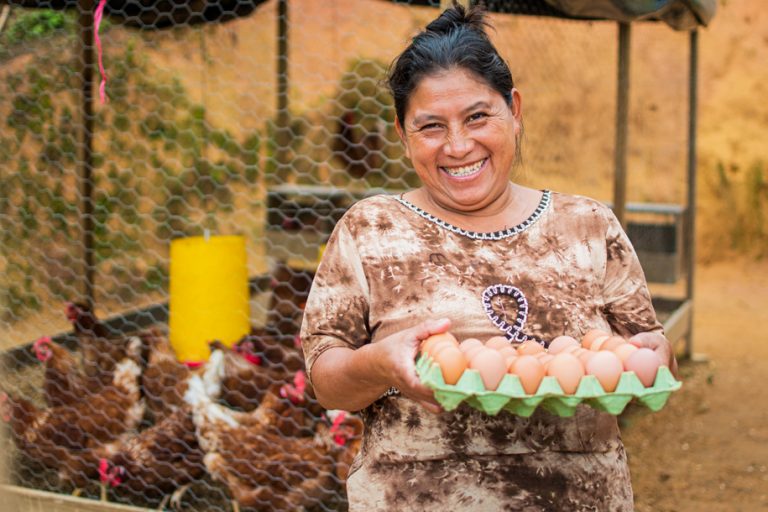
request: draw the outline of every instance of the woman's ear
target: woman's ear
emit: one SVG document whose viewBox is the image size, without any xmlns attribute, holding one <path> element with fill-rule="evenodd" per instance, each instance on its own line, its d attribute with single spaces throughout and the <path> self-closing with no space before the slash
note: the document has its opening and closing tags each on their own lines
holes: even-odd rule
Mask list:
<svg viewBox="0 0 768 512">
<path fill-rule="evenodd" d="M 410 159 L 410 152 L 403 128 L 398 117 L 396 115 L 395 120 L 395 128 L 398 135 L 404 147 L 405 151 L 406 157 Z"/>
<path fill-rule="evenodd" d="M 519 92 L 515 87 L 511 91 L 511 95 L 512 101 L 510 107 L 512 111 L 512 115 L 516 122 L 515 132 L 516 136 L 519 135 L 520 128 L 522 125 L 522 101 L 521 96 Z"/>
</svg>

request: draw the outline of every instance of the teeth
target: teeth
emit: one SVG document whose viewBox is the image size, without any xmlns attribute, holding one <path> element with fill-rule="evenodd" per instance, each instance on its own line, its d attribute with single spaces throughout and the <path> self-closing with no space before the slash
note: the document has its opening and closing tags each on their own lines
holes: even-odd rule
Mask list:
<svg viewBox="0 0 768 512">
<path fill-rule="evenodd" d="M 479 170 L 487 159 L 483 159 L 473 164 L 461 167 L 447 168 L 449 167 L 442 167 L 446 172 L 452 176 L 456 177 L 460 177 L 469 175 Z"/>
</svg>

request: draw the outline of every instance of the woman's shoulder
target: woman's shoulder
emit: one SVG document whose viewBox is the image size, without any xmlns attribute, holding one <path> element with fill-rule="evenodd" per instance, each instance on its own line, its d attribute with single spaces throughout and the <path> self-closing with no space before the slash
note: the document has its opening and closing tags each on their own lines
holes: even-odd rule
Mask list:
<svg viewBox="0 0 768 512">
<path fill-rule="evenodd" d="M 349 208 L 342 218 L 341 222 L 349 229 L 354 231 L 374 227 L 389 226 L 395 218 L 401 215 L 401 208 L 394 195 L 382 193 L 370 196 L 362 199 L 358 201 Z"/>
<path fill-rule="evenodd" d="M 552 203 L 556 215 L 571 215 L 588 216 L 596 218 L 609 219 L 613 214 L 611 208 L 604 203 L 596 199 L 586 196 L 574 194 L 552 191 Z"/>
</svg>

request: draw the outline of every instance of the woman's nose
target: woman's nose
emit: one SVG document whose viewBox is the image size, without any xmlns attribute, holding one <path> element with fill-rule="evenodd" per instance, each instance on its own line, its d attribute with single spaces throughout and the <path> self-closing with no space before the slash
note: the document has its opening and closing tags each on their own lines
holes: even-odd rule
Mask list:
<svg viewBox="0 0 768 512">
<path fill-rule="evenodd" d="M 448 136 L 444 146 L 444 151 L 447 156 L 461 158 L 472 151 L 474 142 L 464 130 L 456 130 L 451 132 Z"/>
</svg>

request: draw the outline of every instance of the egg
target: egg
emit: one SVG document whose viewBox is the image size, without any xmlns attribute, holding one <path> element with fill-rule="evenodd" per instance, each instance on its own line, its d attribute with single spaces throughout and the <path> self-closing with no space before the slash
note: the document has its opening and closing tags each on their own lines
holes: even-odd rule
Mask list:
<svg viewBox="0 0 768 512">
<path fill-rule="evenodd" d="M 535 394 L 545 375 L 545 369 L 542 363 L 536 357 L 529 355 L 520 355 L 512 364 L 510 372 L 518 376 L 522 386 L 526 393 L 530 395 Z"/>
<path fill-rule="evenodd" d="M 431 354 L 431 347 L 435 344 L 443 341 L 447 341 L 452 343 L 458 346 L 458 342 L 452 334 L 448 333 L 439 333 L 431 336 L 422 341 L 420 349 L 422 353 Z"/>
<path fill-rule="evenodd" d="M 467 360 L 463 353 L 457 347 L 448 347 L 438 353 L 434 360 L 439 366 L 445 382 L 450 385 L 455 385 L 458 381 L 468 365 Z"/>
<path fill-rule="evenodd" d="M 612 337 L 609 335 L 599 337 L 595 338 L 589 348 L 591 350 L 595 352 L 596 352 L 602 349 L 603 344 Z"/>
<path fill-rule="evenodd" d="M 538 358 L 540 362 L 544 365 L 545 369 L 546 369 L 548 365 L 555 356 L 550 354 L 546 352 L 542 352 L 542 353 L 535 354 L 534 357 Z"/>
<path fill-rule="evenodd" d="M 585 348 L 590 349 L 592 344 L 594 340 L 600 337 L 606 336 L 610 336 L 610 333 L 605 331 L 601 329 L 592 329 L 586 332 L 581 339 L 581 345 Z"/>
<path fill-rule="evenodd" d="M 482 342 L 478 339 L 473 338 L 469 338 L 462 341 L 459 345 L 461 351 L 466 354 L 468 350 L 474 347 L 480 347 L 484 346 Z"/>
<path fill-rule="evenodd" d="M 586 366 L 587 362 L 594 356 L 595 352 L 592 351 L 584 348 L 582 348 L 580 352 L 576 353 L 574 353 L 582 363 L 586 368 Z"/>
<path fill-rule="evenodd" d="M 586 365 L 586 373 L 590 375 L 594 375 L 605 392 L 614 392 L 624 369 L 622 362 L 616 354 L 610 351 L 602 350 L 594 353 Z"/>
<path fill-rule="evenodd" d="M 499 350 L 505 347 L 511 347 L 511 343 L 506 337 L 500 336 L 494 336 L 486 341 L 485 344 L 486 347 L 494 349 Z"/>
<path fill-rule="evenodd" d="M 612 350 L 621 360 L 625 364 L 626 359 L 633 353 L 638 350 L 638 347 L 630 343 L 625 343 L 621 345 Z"/>
<path fill-rule="evenodd" d="M 612 336 L 605 341 L 600 345 L 600 350 L 607 350 L 612 351 L 616 348 L 622 345 L 627 343 L 626 339 L 620 336 Z"/>
<path fill-rule="evenodd" d="M 507 371 L 505 362 L 499 351 L 487 348 L 478 352 L 469 363 L 469 367 L 478 371 L 486 389 L 492 391 L 496 390 Z"/>
<path fill-rule="evenodd" d="M 584 367 L 577 357 L 569 353 L 557 354 L 550 362 L 547 368 L 547 375 L 555 377 L 566 395 L 571 395 L 575 393 L 581 379 L 585 374 Z"/>
<path fill-rule="evenodd" d="M 430 346 L 429 352 L 426 353 L 433 359 L 435 359 L 439 353 L 443 350 L 447 348 L 459 348 L 449 341 L 445 340 L 436 343 Z"/>
<path fill-rule="evenodd" d="M 640 348 L 628 357 L 624 364 L 625 370 L 634 372 L 645 387 L 651 387 L 654 383 L 658 369 L 662 364 L 661 360 L 653 350 L 646 348 Z"/>
<path fill-rule="evenodd" d="M 468 361 L 471 361 L 477 353 L 482 351 L 485 350 L 490 350 L 485 347 L 485 346 L 481 344 L 481 345 L 477 346 L 473 346 L 466 350 L 464 353 Z"/>
<path fill-rule="evenodd" d="M 545 351 L 544 347 L 541 344 L 534 340 L 526 340 L 517 347 L 517 351 L 519 355 L 533 355 Z"/>
<path fill-rule="evenodd" d="M 559 336 L 550 342 L 548 347 L 549 353 L 555 355 L 561 352 L 565 348 L 573 346 L 578 347 L 579 345 L 578 341 L 574 338 L 570 336 Z"/>
<path fill-rule="evenodd" d="M 505 363 L 507 370 L 507 372 L 511 373 L 511 369 L 514 362 L 520 357 L 517 355 L 513 355 L 505 357 Z"/>
<path fill-rule="evenodd" d="M 502 357 L 506 359 L 510 356 L 516 356 L 517 352 L 514 347 L 510 345 L 502 348 L 497 351 L 502 355 Z"/>
</svg>

